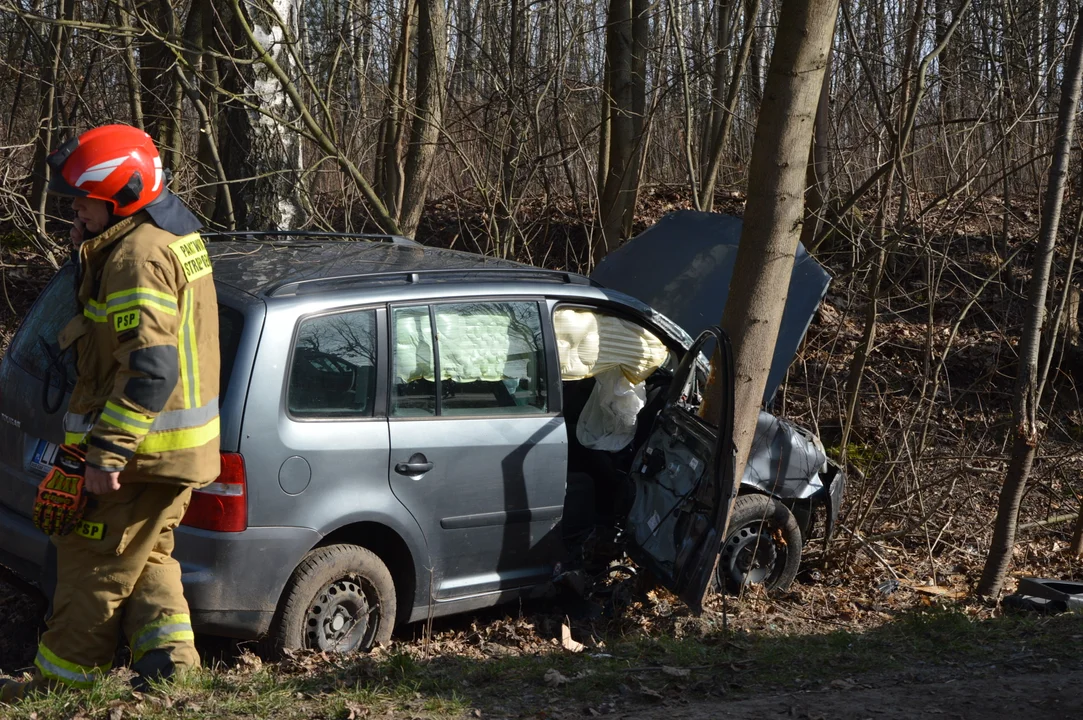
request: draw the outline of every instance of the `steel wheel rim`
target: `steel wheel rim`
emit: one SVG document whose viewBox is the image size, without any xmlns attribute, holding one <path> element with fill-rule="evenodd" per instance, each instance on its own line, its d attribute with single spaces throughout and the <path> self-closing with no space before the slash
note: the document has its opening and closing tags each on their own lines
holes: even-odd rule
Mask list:
<svg viewBox="0 0 1083 720">
<path fill-rule="evenodd" d="M 307 647 L 326 652 L 345 653 L 372 646 L 380 621 L 379 603 L 374 587 L 363 578 L 355 577 L 345 577 L 332 581 L 324 586 L 311 602 L 305 617 L 305 637 Z"/>
<path fill-rule="evenodd" d="M 782 565 L 781 558 L 785 552 L 780 550 L 767 523 L 746 525 L 734 532 L 726 543 L 718 568 L 718 580 L 721 585 L 725 579 L 734 586 L 766 584 L 777 575 Z"/>
</svg>

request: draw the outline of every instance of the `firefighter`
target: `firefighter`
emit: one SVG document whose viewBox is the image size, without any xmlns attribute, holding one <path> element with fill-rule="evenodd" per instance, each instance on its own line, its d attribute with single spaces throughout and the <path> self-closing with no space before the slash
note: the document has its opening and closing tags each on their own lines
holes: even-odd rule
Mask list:
<svg viewBox="0 0 1083 720">
<path fill-rule="evenodd" d="M 71 238 L 77 243 L 78 293 L 81 311 L 58 335 L 61 348 L 75 348 L 77 379 L 64 420 L 65 440 L 52 470 L 40 486 L 34 509 L 35 524 L 51 536 L 56 549 L 57 581 L 51 612 L 35 658 L 36 674 L 28 682 L 0 681 L 0 702 L 14 702 L 30 691 L 60 687 L 89 687 L 110 668 L 121 631 L 128 638 L 137 688 L 199 664 L 179 563 L 172 558 L 173 530 L 183 517 L 193 490 L 214 482 L 220 471 L 218 399 L 219 367 L 217 302 L 209 258 L 198 232 L 200 223 L 166 187 L 167 177 L 151 137 L 136 128 L 111 124 L 88 131 L 50 154 L 50 193 L 70 197 L 77 216 Z"/>
</svg>

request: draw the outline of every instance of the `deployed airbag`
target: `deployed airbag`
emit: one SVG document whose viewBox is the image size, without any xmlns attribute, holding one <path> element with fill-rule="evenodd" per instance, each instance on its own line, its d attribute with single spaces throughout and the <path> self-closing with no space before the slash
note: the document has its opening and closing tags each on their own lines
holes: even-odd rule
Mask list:
<svg viewBox="0 0 1083 720">
<path fill-rule="evenodd" d="M 492 381 L 531 376 L 529 366 L 533 361 L 532 338 L 523 336 L 530 328 L 516 328 L 513 312 L 442 312 L 437 308 L 436 317 L 440 358 L 440 370 L 442 379 L 460 382 Z M 395 374 L 398 382 L 409 382 L 420 379 L 434 380 L 432 338 L 430 318 L 427 310 L 417 313 L 396 313 L 395 318 Z"/>
<path fill-rule="evenodd" d="M 617 367 L 631 383 L 640 383 L 668 359 L 668 351 L 663 343 L 650 332 L 634 323 L 612 316 L 577 308 L 559 308 L 554 315 L 554 325 L 563 380 L 578 380 L 593 376 Z"/>
<path fill-rule="evenodd" d="M 668 359 L 668 350 L 653 334 L 634 323 L 612 316 L 576 308 L 560 308 L 555 312 L 554 323 L 563 380 L 579 380 L 594 376 L 597 381 L 576 426 L 576 438 L 587 448 L 615 452 L 627 446 L 634 438 L 637 415 L 646 403 L 644 380 Z"/>
<path fill-rule="evenodd" d="M 620 368 L 612 368 L 596 375 L 597 382 L 583 409 L 576 427 L 576 437 L 582 445 L 588 448 L 612 452 L 622 450 L 634 439 L 637 416 L 646 403 L 645 383 L 641 382 L 633 384 L 624 375 Z"/>
</svg>

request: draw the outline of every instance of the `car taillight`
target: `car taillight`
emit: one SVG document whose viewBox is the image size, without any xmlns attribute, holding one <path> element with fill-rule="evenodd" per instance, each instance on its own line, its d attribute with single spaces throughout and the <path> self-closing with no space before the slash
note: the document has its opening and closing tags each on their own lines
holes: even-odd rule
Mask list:
<svg viewBox="0 0 1083 720">
<path fill-rule="evenodd" d="M 243 458 L 239 453 L 221 453 L 221 473 L 217 480 L 206 487 L 193 491 L 191 501 L 181 525 L 219 532 L 241 532 L 247 528 L 247 507 L 246 476 Z"/>
</svg>

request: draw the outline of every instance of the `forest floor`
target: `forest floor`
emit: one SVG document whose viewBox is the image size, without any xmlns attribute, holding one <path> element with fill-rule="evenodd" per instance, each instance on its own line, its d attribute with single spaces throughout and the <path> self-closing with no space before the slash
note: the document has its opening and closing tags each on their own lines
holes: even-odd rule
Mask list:
<svg viewBox="0 0 1083 720">
<path fill-rule="evenodd" d="M 898 240 L 888 260 L 889 282 L 881 297 L 877 340 L 869 359 L 855 430 L 847 445 L 849 482 L 840 537 L 827 554 L 814 546 L 792 590 L 772 597 L 756 591 L 739 598 L 713 598 L 699 618 L 662 590 L 633 595 L 625 606 L 585 621 L 582 607 L 558 599 L 507 606 L 413 628 L 370 656 L 343 658 L 304 654 L 265 664 L 241 646 L 207 640 L 203 649 L 208 670 L 162 695 L 135 696 L 126 687 L 121 669 L 94 693 L 40 700 L 0 717 L 36 718 L 207 717 L 569 717 L 573 716 L 787 718 L 998 718 L 1022 712 L 1035 719 L 1077 715 L 1083 668 L 1083 617 L 1012 614 L 994 602 L 973 597 L 1006 465 L 1016 336 L 1021 322 L 1035 218 L 986 203 L 942 226 Z M 1019 576 L 1082 579 L 1083 564 L 1064 553 L 1080 503 L 1083 425 L 1074 369 L 1061 363 L 1050 381 L 1046 431 L 1023 509 L 1008 593 Z M 818 431 L 831 452 L 840 452 L 840 407 L 850 360 L 861 339 L 865 315 L 865 273 L 854 269 L 853 247 L 841 240 L 815 253 L 836 277 L 773 410 Z M 35 590 L 0 572 L 0 672 L 15 675 L 31 665 L 45 603 Z M 541 266 L 578 268 L 584 233 L 576 211 L 550 203 L 532 219 L 530 248 L 513 254 Z M 0 342 L 4 346 L 51 271 L 41 252 L 4 246 L 0 303 Z M 493 252 L 458 209 L 436 202 L 418 238 L 456 249 Z M 678 193 L 661 188 L 644 193 L 637 229 L 686 204 Z M 560 642 L 565 624 L 585 650 L 571 653 Z M 1007 243 L 997 236 L 1004 212 L 1011 212 L 1012 237 Z M 725 209 L 741 211 L 737 195 Z"/>
</svg>

